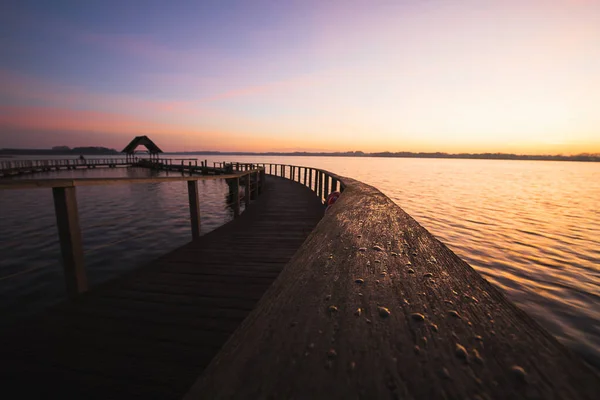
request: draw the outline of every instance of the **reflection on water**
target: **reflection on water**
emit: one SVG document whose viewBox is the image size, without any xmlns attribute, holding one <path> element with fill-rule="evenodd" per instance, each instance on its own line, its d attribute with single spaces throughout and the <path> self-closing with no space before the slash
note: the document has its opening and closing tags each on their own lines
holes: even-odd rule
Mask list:
<svg viewBox="0 0 600 400">
<path fill-rule="evenodd" d="M 321 157 L 257 157 L 221 156 L 217 158 L 201 157 L 210 161 L 273 162 L 320 167 L 345 176 L 351 176 L 377 187 L 392 199 L 563 342 L 600 367 L 600 163 L 521 161 Z M 90 187 L 78 189 L 88 272 L 93 281 L 99 281 L 137 263 L 151 259 L 187 241 L 190 237 L 185 183 Z M 27 300 L 32 304 L 63 297 L 62 280 L 50 190 L 0 191 L 0 208 L 2 212 L 0 276 L 25 269 L 36 269 L 20 278 L 0 281 L 1 311 L 11 309 L 19 301 Z M 226 207 L 227 185 L 223 180 L 198 182 L 202 195 L 202 229 L 206 232 L 231 218 L 232 211 Z M 121 173 L 130 176 L 151 174 L 146 170 L 99 170 L 60 172 L 74 176 Z M 109 242 L 117 242 L 112 247 L 100 247 Z"/>
<path fill-rule="evenodd" d="M 90 285 L 94 285 L 165 253 L 191 239 L 186 181 L 163 183 L 129 184 L 105 186 L 89 186 L 76 188 L 85 255 L 86 269 Z M 2 226 L 0 230 L 0 251 L 3 256 L 0 260 L 0 312 L 4 315 L 23 315 L 64 298 L 64 287 L 51 190 L 47 189 L 0 190 L 0 209 L 2 213 Z M 232 218 L 233 213 L 223 200 L 227 195 L 228 187 L 223 180 L 198 181 L 201 203 L 201 234 L 209 232 Z M 65 171 L 32 175 L 22 179 L 44 178 L 119 177 L 152 177 L 158 172 L 145 169 L 92 169 L 90 170 Z M 11 322 L 9 317 L 2 322 Z M 181 176 L 173 173 L 169 176 Z"/>
</svg>

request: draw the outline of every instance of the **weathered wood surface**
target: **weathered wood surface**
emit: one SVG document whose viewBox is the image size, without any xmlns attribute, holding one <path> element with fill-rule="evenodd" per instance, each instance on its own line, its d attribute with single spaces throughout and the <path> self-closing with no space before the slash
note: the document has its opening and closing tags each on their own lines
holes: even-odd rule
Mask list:
<svg viewBox="0 0 600 400">
<path fill-rule="evenodd" d="M 217 175 L 206 175 L 183 176 L 175 177 L 169 176 L 146 178 L 90 178 L 68 179 L 50 179 L 36 180 L 32 179 L 12 180 L 13 179 L 0 180 L 0 189 L 20 189 L 43 188 L 68 187 L 96 186 L 101 185 L 127 184 L 144 183 L 154 183 L 175 182 L 186 181 L 209 180 L 226 179 L 240 177 L 241 173 Z"/>
<path fill-rule="evenodd" d="M 246 398 L 307 398 L 494 399 L 598 399 L 600 382 L 597 374 L 509 301 L 477 273 L 378 190 L 350 179 L 341 178 L 347 185 L 343 194 L 322 220 L 251 313 L 211 363 L 187 395 L 185 399 Z"/>
<path fill-rule="evenodd" d="M 216 230 L 116 280 L 96 287 L 72 301 L 64 303 L 0 336 L 0 396 L 4 398 L 117 399 L 121 398 L 168 399 L 181 398 L 227 339 L 249 312 L 322 217 L 324 209 L 309 188 L 277 177 L 269 177 L 264 192 L 240 217 Z"/>
</svg>

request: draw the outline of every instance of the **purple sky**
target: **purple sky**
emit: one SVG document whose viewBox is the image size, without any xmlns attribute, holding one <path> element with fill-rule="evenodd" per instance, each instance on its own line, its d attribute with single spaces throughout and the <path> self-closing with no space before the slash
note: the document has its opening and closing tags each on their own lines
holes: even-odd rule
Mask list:
<svg viewBox="0 0 600 400">
<path fill-rule="evenodd" d="M 295 150 L 432 151 L 504 151 L 522 153 L 561 153 L 600 152 L 600 8 L 600 1 L 569 0 L 489 1 L 430 0 L 422 1 L 29 1 L 3 1 L 0 7 L 0 147 L 35 147 L 95 145 L 121 148 L 135 135 L 147 134 L 166 150 L 206 150 L 291 151 Z"/>
</svg>

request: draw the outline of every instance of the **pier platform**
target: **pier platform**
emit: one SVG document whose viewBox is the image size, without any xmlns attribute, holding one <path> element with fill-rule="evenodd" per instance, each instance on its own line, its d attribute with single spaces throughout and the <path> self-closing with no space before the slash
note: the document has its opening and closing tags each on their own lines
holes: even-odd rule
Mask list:
<svg viewBox="0 0 600 400">
<path fill-rule="evenodd" d="M 181 398 L 272 283 L 322 217 L 325 208 L 310 189 L 295 182 L 278 177 L 268 177 L 264 192 L 238 218 L 134 271 L 107 283 L 96 287 L 74 299 L 59 305 L 0 337 L 2 341 L 0 356 L 1 393 L 3 398 L 32 398 L 50 395 L 54 398 L 109 399 L 129 399 L 137 397 L 148 399 L 174 399 Z"/>
</svg>

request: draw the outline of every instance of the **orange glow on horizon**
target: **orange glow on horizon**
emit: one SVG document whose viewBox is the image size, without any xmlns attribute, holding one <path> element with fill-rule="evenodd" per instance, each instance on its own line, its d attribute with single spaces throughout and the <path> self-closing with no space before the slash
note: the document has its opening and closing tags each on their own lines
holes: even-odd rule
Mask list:
<svg viewBox="0 0 600 400">
<path fill-rule="evenodd" d="M 144 12 L 165 18 L 165 25 L 154 26 L 138 13 L 127 14 L 111 28 L 102 21 L 102 14 L 111 15 L 111 4 L 98 6 L 104 13 L 86 6 L 76 10 L 37 10 L 40 15 L 34 19 L 26 6 L 15 2 L 15 26 L 30 29 L 2 43 L 3 61 L 0 65 L 0 147 L 50 147 L 54 145 L 93 145 L 120 148 L 134 135 L 148 134 L 167 151 L 217 150 L 226 151 L 315 151 L 412 152 L 550 154 L 600 153 L 600 45 L 600 2 L 583 0 L 547 0 L 482 2 L 473 0 L 412 2 L 391 1 L 335 2 L 310 1 L 276 6 L 266 4 L 236 7 L 208 6 L 204 13 L 204 3 L 174 7 L 148 5 Z"/>
<path fill-rule="evenodd" d="M 132 136 L 144 134 L 151 135 L 167 152 L 204 150 L 266 152 L 273 151 L 291 152 L 295 151 L 324 152 L 360 151 L 367 152 L 398 152 L 403 151 L 418 152 L 478 153 L 548 154 L 558 154 L 571 155 L 585 153 L 600 153 L 600 141 L 593 143 L 552 143 L 542 144 L 535 142 L 520 141 L 499 146 L 490 146 L 483 143 L 458 143 L 441 145 L 426 139 L 422 140 L 413 138 L 406 140 L 375 141 L 367 135 L 354 135 L 351 141 L 340 141 L 337 136 L 318 131 L 306 134 L 303 140 L 279 135 L 275 132 L 270 133 L 249 131 L 241 133 L 213 130 L 202 130 L 190 125 L 178 125 L 145 121 L 119 114 L 80 110 L 22 107 L 0 107 L 0 127 L 4 132 L 15 131 L 63 132 L 65 140 L 59 141 L 54 145 L 73 143 L 72 146 L 104 146 L 118 149 L 124 146 Z M 86 133 L 104 134 L 102 143 L 86 141 Z"/>
</svg>

